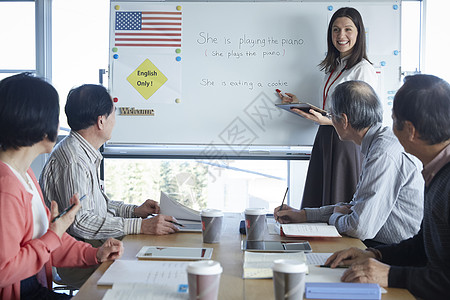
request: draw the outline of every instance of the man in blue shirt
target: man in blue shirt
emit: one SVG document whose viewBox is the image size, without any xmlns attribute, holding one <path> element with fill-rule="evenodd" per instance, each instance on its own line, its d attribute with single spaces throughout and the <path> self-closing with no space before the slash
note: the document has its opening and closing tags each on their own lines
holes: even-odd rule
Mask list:
<svg viewBox="0 0 450 300">
<path fill-rule="evenodd" d="M 332 122 L 341 140 L 349 140 L 361 146 L 361 151 L 364 156 L 362 170 L 353 199 L 338 199 L 342 203 L 315 208 L 306 208 L 298 211 L 286 205 L 281 211 L 276 207 L 274 214 L 281 223 L 318 222 L 326 222 L 335 226 L 340 233 L 361 239 L 369 246 L 399 242 L 416 234 L 419 229 L 423 211 L 423 204 L 421 200 L 423 196 L 423 181 L 419 172 L 416 159 L 406 154 L 390 128 L 382 126 L 382 109 L 381 104 L 375 92 L 367 83 L 360 81 L 349 81 L 338 85 L 333 93 L 331 107 Z"/>
</svg>

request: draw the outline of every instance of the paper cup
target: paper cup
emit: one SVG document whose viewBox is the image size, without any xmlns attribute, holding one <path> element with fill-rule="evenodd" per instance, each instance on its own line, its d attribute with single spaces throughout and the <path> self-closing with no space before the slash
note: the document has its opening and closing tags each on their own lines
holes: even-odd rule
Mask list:
<svg viewBox="0 0 450 300">
<path fill-rule="evenodd" d="M 201 210 L 202 231 L 203 235 L 203 243 L 219 243 L 222 230 L 223 217 L 223 213 L 221 210 L 211 209 Z"/>
<path fill-rule="evenodd" d="M 275 260 L 272 268 L 273 272 L 273 276 L 274 292 L 275 300 L 302 300 L 304 295 L 305 283 L 305 278 L 307 270 L 306 264 L 295 260 L 291 260 L 279 259 L 280 260 Z"/>
<path fill-rule="evenodd" d="M 214 300 L 218 299 L 218 295 L 220 283 L 220 277 L 223 270 L 219 262 L 214 261 L 210 260 L 204 261 L 198 261 L 190 263 L 187 267 L 188 280 L 189 292 L 189 300 Z"/>
<path fill-rule="evenodd" d="M 245 214 L 246 232 L 247 240 L 264 240 L 266 225 L 266 218 L 265 209 L 261 208 L 248 208 L 245 210 Z"/>
</svg>

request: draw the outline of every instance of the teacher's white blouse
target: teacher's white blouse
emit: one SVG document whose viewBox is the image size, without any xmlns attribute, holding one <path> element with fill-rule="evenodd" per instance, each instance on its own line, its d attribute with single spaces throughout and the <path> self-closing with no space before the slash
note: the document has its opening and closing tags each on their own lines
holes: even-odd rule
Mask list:
<svg viewBox="0 0 450 300">
<path fill-rule="evenodd" d="M 326 95 L 325 106 L 325 110 L 329 111 L 330 107 L 330 100 L 336 86 L 343 82 L 354 80 L 358 80 L 363 81 L 371 85 L 373 89 L 377 92 L 378 84 L 378 77 L 376 73 L 375 69 L 368 61 L 364 59 L 349 70 L 342 70 L 346 67 L 347 59 L 344 58 L 339 64 L 337 68 L 334 72 L 330 72 L 325 74 L 323 84 L 323 89 L 321 92 Z M 323 104 L 323 100 L 321 97 L 321 104 Z"/>
</svg>

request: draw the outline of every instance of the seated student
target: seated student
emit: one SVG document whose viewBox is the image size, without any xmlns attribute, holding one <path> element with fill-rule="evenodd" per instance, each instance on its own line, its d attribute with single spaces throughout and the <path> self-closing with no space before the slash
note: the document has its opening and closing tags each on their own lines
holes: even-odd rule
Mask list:
<svg viewBox="0 0 450 300">
<path fill-rule="evenodd" d="M 353 141 L 356 145 L 361 145 L 361 151 L 364 156 L 361 173 L 355 194 L 350 202 L 316 208 L 295 209 L 286 205 L 280 211 L 280 207 L 275 208 L 274 215 L 282 223 L 319 222 L 326 222 L 335 226 L 340 233 L 361 239 L 367 245 L 388 244 L 401 241 L 412 236 L 418 232 L 423 212 L 423 203 L 417 200 L 423 199 L 423 182 L 414 159 L 405 153 L 403 148 L 389 128 L 382 126 L 382 109 L 381 104 L 375 92 L 367 83 L 360 81 L 349 81 L 339 85 L 333 93 L 331 107 L 332 122 L 341 140 Z"/>
<path fill-rule="evenodd" d="M 47 206 L 54 199 L 60 207 L 68 207 L 70 195 L 77 193 L 81 196 L 86 195 L 72 225 L 68 229 L 69 234 L 79 239 L 84 240 L 96 246 L 105 239 L 111 237 L 117 238 L 130 234 L 150 234 L 161 235 L 174 233 L 180 230 L 170 221 L 177 221 L 172 216 L 159 215 L 147 219 L 149 215 L 158 214 L 160 209 L 156 201 L 147 200 L 140 206 L 125 204 L 123 202 L 110 200 L 102 190 L 98 175 L 98 169 L 102 156 L 98 149 L 111 138 L 111 134 L 115 123 L 115 105 L 104 86 L 87 84 L 71 90 L 67 98 L 65 109 L 69 125 L 72 131 L 53 150 L 50 157 L 44 167 L 39 180 Z M 81 286 L 93 271 L 85 269 L 76 270 L 60 268 L 58 273 L 63 281 L 77 287 Z"/>
<path fill-rule="evenodd" d="M 424 299 L 448 299 L 448 288 L 450 284 L 450 117 L 450 85 L 442 79 L 429 75 L 415 75 L 406 78 L 404 84 L 395 95 L 392 115 L 394 132 L 407 152 L 419 158 L 423 164 L 422 174 L 425 180 L 425 195 L 424 216 L 419 233 L 413 237 L 397 244 L 387 245 L 361 250 L 353 248 L 337 252 L 330 257 L 326 263 L 334 267 L 340 264 L 349 265 L 355 263 L 343 274 L 342 281 L 351 282 L 370 282 L 377 283 L 384 287 L 406 288 L 416 297 Z"/>
<path fill-rule="evenodd" d="M 1 80 L 0 85 L 0 299 L 69 299 L 69 295 L 57 294 L 51 291 L 51 266 L 84 266 L 95 265 L 104 261 L 116 259 L 122 255 L 123 247 L 120 241 L 109 238 L 101 247 L 97 249 L 86 243 L 78 241 L 67 234 L 66 230 L 73 221 L 76 213 L 81 206 L 76 194 L 69 201 L 75 205 L 68 213 L 55 220 L 58 213 L 58 205 L 53 201 L 51 205 L 51 211 L 45 206 L 40 188 L 30 166 L 33 160 L 40 154 L 50 152 L 56 142 L 59 120 L 59 101 L 57 92 L 52 86 L 43 80 L 26 74 L 20 74 Z"/>
</svg>

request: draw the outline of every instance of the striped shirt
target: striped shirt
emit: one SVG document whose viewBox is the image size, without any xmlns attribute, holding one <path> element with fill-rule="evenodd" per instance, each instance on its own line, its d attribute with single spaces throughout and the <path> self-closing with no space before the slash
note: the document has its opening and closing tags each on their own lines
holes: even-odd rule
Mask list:
<svg viewBox="0 0 450 300">
<path fill-rule="evenodd" d="M 98 168 L 103 157 L 100 152 L 75 131 L 71 131 L 69 135 L 56 145 L 44 167 L 39 180 L 41 188 L 43 192 L 46 205 L 50 207 L 51 200 L 56 200 L 60 211 L 70 205 L 69 200 L 77 192 L 81 196 L 86 195 L 85 199 L 81 201 L 82 207 L 78 212 L 73 223 L 67 231 L 70 235 L 83 239 L 103 240 L 112 237 L 119 237 L 129 234 L 140 234 L 142 219 L 134 215 L 135 205 L 124 204 L 123 202 L 110 200 L 102 190 L 98 174 Z"/>
<path fill-rule="evenodd" d="M 314 221 L 327 222 L 331 225 L 335 225 L 339 232 L 363 240 L 369 239 L 386 244 L 397 243 L 418 233 L 423 216 L 424 194 L 424 182 L 419 170 L 419 161 L 415 158 L 406 153 L 390 128 L 384 127 L 380 123 L 370 128 L 364 137 L 361 146 L 361 150 L 364 156 L 362 169 L 356 191 L 351 202 L 353 212 L 349 214 L 333 213 L 334 206 L 326 206 L 319 208 L 306 209 L 307 221 Z"/>
</svg>

